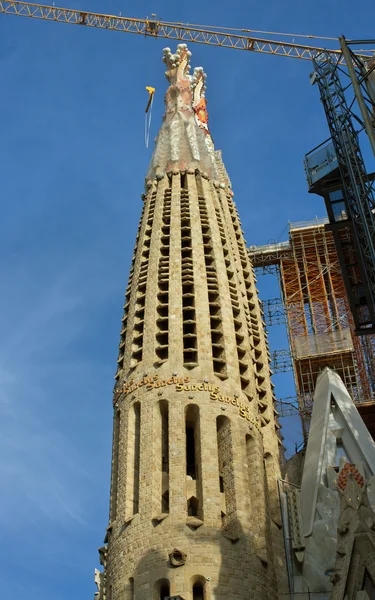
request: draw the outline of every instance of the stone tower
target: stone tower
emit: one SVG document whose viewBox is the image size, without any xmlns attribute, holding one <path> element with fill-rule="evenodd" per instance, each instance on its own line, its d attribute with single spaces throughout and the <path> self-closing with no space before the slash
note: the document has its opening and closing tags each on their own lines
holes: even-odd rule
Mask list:
<svg viewBox="0 0 375 600">
<path fill-rule="evenodd" d="M 284 592 L 286 571 L 277 484 L 280 446 L 269 365 L 269 356 L 255 281 L 229 180 L 219 152 L 215 151 L 208 127 L 205 99 L 205 74 L 200 67 L 189 76 L 190 53 L 184 44 L 178 46 L 176 54 L 163 50 L 169 88 L 165 97 L 166 110 L 146 179 L 146 191 L 125 300 L 114 399 L 114 422 L 110 517 L 105 547 L 100 550 L 104 573 L 96 572 L 99 598 L 110 600 L 157 600 L 176 595 L 186 600 L 274 599 Z"/>
</svg>

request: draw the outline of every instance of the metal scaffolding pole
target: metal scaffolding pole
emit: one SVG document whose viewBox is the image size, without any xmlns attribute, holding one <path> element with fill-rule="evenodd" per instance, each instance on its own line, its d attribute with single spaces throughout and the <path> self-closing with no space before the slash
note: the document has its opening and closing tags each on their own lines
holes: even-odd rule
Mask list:
<svg viewBox="0 0 375 600">
<path fill-rule="evenodd" d="M 352 83 L 355 96 L 362 115 L 363 123 L 365 129 L 374 155 L 375 157 L 375 132 L 367 106 L 362 93 L 361 87 L 358 81 L 355 69 L 353 63 L 352 55 L 344 36 L 340 36 L 339 40 L 342 52 L 345 59 L 346 66 Z"/>
</svg>

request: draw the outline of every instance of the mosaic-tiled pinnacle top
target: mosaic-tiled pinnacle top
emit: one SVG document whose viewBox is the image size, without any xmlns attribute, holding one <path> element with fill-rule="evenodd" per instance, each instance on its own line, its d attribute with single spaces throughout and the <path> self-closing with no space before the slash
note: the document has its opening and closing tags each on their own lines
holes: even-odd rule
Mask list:
<svg viewBox="0 0 375 600">
<path fill-rule="evenodd" d="M 165 173 L 176 171 L 193 171 L 197 169 L 203 173 L 207 174 L 210 179 L 218 180 L 217 170 L 212 139 L 209 132 L 205 95 L 205 87 L 206 75 L 201 67 L 194 68 L 193 76 L 189 74 L 191 53 L 185 44 L 179 44 L 174 55 L 168 47 L 163 50 L 163 61 L 167 67 L 166 76 L 170 84 L 165 96 L 165 103 L 166 109 L 161 128 L 157 137 L 155 147 L 146 179 L 162 178 Z"/>
</svg>

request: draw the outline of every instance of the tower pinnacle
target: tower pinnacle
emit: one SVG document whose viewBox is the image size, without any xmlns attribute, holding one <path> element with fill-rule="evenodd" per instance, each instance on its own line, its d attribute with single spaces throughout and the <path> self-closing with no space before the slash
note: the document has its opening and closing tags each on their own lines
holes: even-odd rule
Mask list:
<svg viewBox="0 0 375 600">
<path fill-rule="evenodd" d="M 208 175 L 210 179 L 217 180 L 217 173 L 212 140 L 209 134 L 206 102 L 204 97 L 205 81 L 205 75 L 201 67 L 195 69 L 192 77 L 189 73 L 191 53 L 185 44 L 179 44 L 174 55 L 168 47 L 163 50 L 163 61 L 167 67 L 166 76 L 170 84 L 165 96 L 165 105 L 166 109 L 161 128 L 157 137 L 155 147 L 147 175 L 147 180 L 160 179 L 167 173 L 178 171 L 199 171 Z"/>
</svg>

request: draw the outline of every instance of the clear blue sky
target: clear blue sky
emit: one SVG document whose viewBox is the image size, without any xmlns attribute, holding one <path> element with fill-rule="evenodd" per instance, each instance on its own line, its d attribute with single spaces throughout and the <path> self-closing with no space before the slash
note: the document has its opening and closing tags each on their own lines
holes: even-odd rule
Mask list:
<svg viewBox="0 0 375 600">
<path fill-rule="evenodd" d="M 152 148 L 146 150 L 143 137 L 146 84 L 157 87 L 151 134 L 155 136 L 161 120 L 166 84 L 160 50 L 174 42 L 0 15 L 0 148 L 2 215 L 1 223 L 0 376 L 1 469 L 0 524 L 2 553 L 0 581 L 1 594 L 8 600 L 80 600 L 94 597 L 93 570 L 98 564 L 96 548 L 102 545 L 108 516 L 113 377 L 115 371 L 123 297 L 140 212 L 143 183 Z M 211 47 L 191 45 L 193 66 L 202 65 L 208 74 L 207 94 L 211 128 L 216 148 L 222 149 L 249 245 L 286 238 L 286 223 L 325 214 L 321 200 L 308 195 L 302 163 L 304 154 L 329 136 L 316 87 L 309 86 L 310 63 Z M 142 17 L 156 12 L 162 19 L 279 31 L 359 38 L 373 37 L 374 9 L 373 0 L 354 3 L 348 0 L 300 0 L 175 2 L 158 0 L 127 3 L 118 0 L 66 1 L 70 7 Z M 275 378 L 279 398 L 293 393 L 290 376 Z M 277 296 L 276 283 L 265 279 L 258 282 L 263 299 Z M 292 421 L 283 429 L 289 448 L 298 436 L 298 425 Z M 271 332 L 273 348 L 286 347 L 282 332 Z"/>
</svg>

